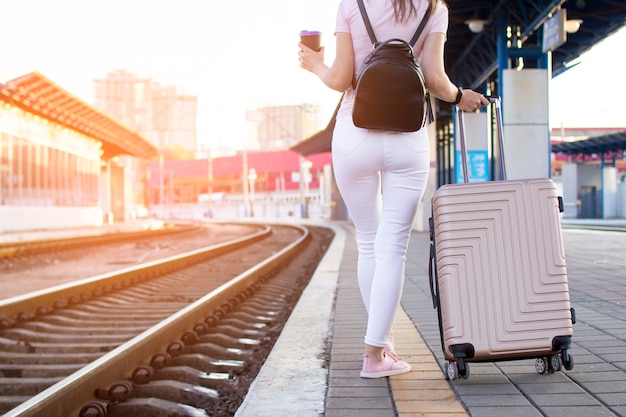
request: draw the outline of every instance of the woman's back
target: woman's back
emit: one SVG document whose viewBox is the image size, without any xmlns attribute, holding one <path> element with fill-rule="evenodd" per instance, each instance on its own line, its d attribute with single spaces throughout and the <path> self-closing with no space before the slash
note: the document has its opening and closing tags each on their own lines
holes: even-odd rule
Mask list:
<svg viewBox="0 0 626 417">
<path fill-rule="evenodd" d="M 428 7 L 429 0 L 421 0 L 416 4 L 417 14 L 404 22 L 397 22 L 391 0 L 369 1 L 365 0 L 364 4 L 377 40 L 382 41 L 392 38 L 398 38 L 409 41 L 417 29 Z M 359 72 L 362 62 L 372 50 L 372 44 L 358 6 L 357 0 L 342 0 L 339 7 L 336 25 L 336 32 L 345 32 L 351 34 L 354 52 L 355 76 Z M 414 47 L 414 52 L 419 61 L 425 38 L 428 34 L 436 32 L 446 33 L 448 24 L 448 10 L 442 3 L 438 3 L 417 43 Z M 349 91 L 339 112 L 339 116 L 346 116 L 351 114 L 352 100 L 352 95 Z"/>
</svg>

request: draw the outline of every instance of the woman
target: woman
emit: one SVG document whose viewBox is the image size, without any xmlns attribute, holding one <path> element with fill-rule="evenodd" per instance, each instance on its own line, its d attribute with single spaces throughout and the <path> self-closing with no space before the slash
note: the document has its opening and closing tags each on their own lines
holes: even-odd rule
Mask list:
<svg viewBox="0 0 626 417">
<path fill-rule="evenodd" d="M 357 275 L 362 298 L 368 314 L 363 367 L 360 375 L 364 378 L 376 378 L 405 373 L 411 370 L 409 363 L 398 359 L 393 350 L 392 325 L 402 292 L 407 247 L 413 221 L 426 184 L 430 162 L 429 141 L 426 129 L 408 133 L 357 128 L 351 118 L 353 96 L 352 81 L 365 57 L 373 48 L 358 7 L 357 0 L 341 0 L 336 23 L 336 58 L 330 67 L 324 63 L 324 48 L 317 52 L 300 43 L 300 67 L 316 74 L 327 86 L 345 94 L 339 110 L 333 135 L 332 150 L 333 167 L 338 187 L 344 199 L 355 226 L 358 244 Z M 448 25 L 448 9 L 442 0 L 369 0 L 364 3 L 378 41 L 393 38 L 411 39 L 429 5 L 433 10 L 429 20 L 413 50 L 421 65 L 428 90 L 439 99 L 456 104 L 463 111 L 473 111 L 489 102 L 483 95 L 470 90 L 462 90 L 451 82 L 444 69 L 444 47 Z"/>
</svg>

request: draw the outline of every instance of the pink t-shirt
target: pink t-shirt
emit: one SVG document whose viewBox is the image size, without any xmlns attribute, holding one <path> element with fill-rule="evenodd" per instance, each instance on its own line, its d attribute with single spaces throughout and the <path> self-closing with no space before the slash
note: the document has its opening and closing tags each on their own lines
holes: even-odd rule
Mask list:
<svg viewBox="0 0 626 417">
<path fill-rule="evenodd" d="M 429 2 L 425 0 L 419 0 L 417 7 L 417 18 L 412 19 L 405 23 L 399 23 L 395 21 L 394 9 L 391 0 L 365 0 L 364 4 L 377 40 L 382 41 L 392 38 L 398 38 L 410 41 L 427 9 Z M 372 50 L 372 44 L 358 6 L 357 0 L 342 0 L 338 8 L 335 33 L 344 32 L 351 34 L 355 56 L 355 77 L 358 73 L 364 59 Z M 431 14 L 428 22 L 414 48 L 415 57 L 420 61 L 424 42 L 429 33 L 442 33 L 447 34 L 448 24 L 448 8 L 439 1 L 436 8 Z M 337 117 L 351 116 L 352 108 L 352 88 L 349 88 L 345 95 Z"/>
</svg>

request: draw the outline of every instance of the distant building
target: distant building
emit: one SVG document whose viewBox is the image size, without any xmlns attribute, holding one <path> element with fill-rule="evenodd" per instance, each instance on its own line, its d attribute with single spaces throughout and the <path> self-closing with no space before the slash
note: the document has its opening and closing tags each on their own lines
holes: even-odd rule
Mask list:
<svg viewBox="0 0 626 417">
<path fill-rule="evenodd" d="M 563 128 L 552 130 L 553 178 L 561 184 L 564 210 L 563 216 L 567 218 L 626 218 L 626 128 Z"/>
<path fill-rule="evenodd" d="M 595 138 L 603 138 L 609 135 L 623 134 L 626 130 L 626 128 L 551 128 L 551 142 L 552 146 L 559 144 L 577 142 Z M 578 160 L 583 161 L 600 163 L 601 157 L 599 153 L 590 155 L 585 155 L 581 154 L 576 156 L 569 154 L 556 152 L 552 154 L 552 176 L 560 176 L 562 173 L 562 167 L 565 163 Z M 626 162 L 622 151 L 622 156 L 615 159 L 615 164 L 619 172 L 626 172 Z"/>
<path fill-rule="evenodd" d="M 319 119 L 319 105 L 302 104 L 300 105 L 291 105 L 263 107 L 248 113 L 248 121 L 257 123 L 256 128 L 257 141 L 260 149 L 265 151 L 274 150 L 281 150 L 288 149 L 306 138 L 311 136 L 318 132 L 322 126 Z"/>
<path fill-rule="evenodd" d="M 157 157 L 158 151 L 154 145 L 128 127 L 74 96 L 38 72 L 32 72 L 0 85 L 0 232 L 100 225 L 105 221 L 119 221 L 129 219 L 135 210 L 134 206 L 144 200 L 132 200 L 132 187 L 128 178 L 131 174 L 118 163 L 121 157 L 145 161 Z"/>
<path fill-rule="evenodd" d="M 150 78 L 140 78 L 124 70 L 118 70 L 108 74 L 105 78 L 94 80 L 95 94 L 95 106 L 140 134 L 156 146 L 160 155 L 167 159 L 169 155 L 178 154 L 182 151 L 189 155 L 195 155 L 197 147 L 197 97 L 178 94 L 174 86 L 163 86 Z M 128 199 L 135 201 L 140 205 L 146 204 L 145 169 L 144 160 L 121 158 L 120 163 L 128 171 L 130 185 L 127 189 Z"/>
<path fill-rule="evenodd" d="M 157 217 L 193 218 L 206 217 L 226 218 L 255 216 L 277 218 L 300 217 L 345 219 L 347 215 L 332 176 L 330 151 L 309 155 L 305 158 L 292 150 L 254 151 L 240 152 L 234 155 L 209 159 L 177 160 L 151 163 L 148 168 L 147 200 L 150 212 Z"/>
<path fill-rule="evenodd" d="M 178 94 L 175 87 L 169 86 L 165 87 L 150 78 L 140 78 L 123 70 L 118 70 L 108 74 L 105 78 L 94 80 L 95 88 L 95 106 L 136 131 L 149 140 L 162 150 L 175 146 L 179 146 L 185 150 L 194 152 L 197 148 L 197 97 Z"/>
</svg>

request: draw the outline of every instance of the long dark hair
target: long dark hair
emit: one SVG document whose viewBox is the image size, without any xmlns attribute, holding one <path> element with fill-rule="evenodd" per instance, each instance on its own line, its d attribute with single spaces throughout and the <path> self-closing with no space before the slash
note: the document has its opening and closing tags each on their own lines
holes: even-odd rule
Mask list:
<svg viewBox="0 0 626 417">
<path fill-rule="evenodd" d="M 394 8 L 396 19 L 399 22 L 403 22 L 416 17 L 417 11 L 415 6 L 413 0 L 392 0 Z M 430 4 L 430 9 L 434 10 L 437 4 L 437 0 L 427 0 Z"/>
</svg>

